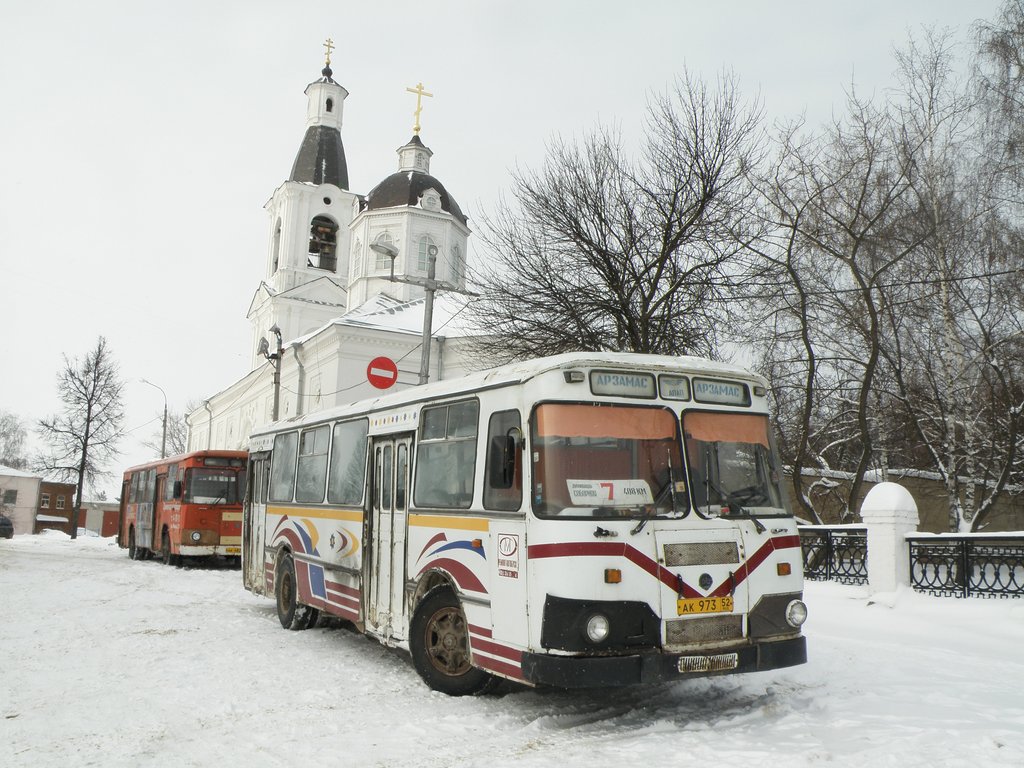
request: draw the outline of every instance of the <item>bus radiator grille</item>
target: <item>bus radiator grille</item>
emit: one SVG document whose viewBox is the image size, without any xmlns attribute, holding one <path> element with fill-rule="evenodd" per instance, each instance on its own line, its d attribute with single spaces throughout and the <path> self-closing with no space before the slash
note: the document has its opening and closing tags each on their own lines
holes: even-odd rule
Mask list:
<svg viewBox="0 0 1024 768">
<path fill-rule="evenodd" d="M 671 620 L 665 622 L 666 630 L 666 646 L 679 646 L 705 642 L 737 640 L 743 638 L 743 617 L 739 615 L 725 615 L 703 618 Z"/>
<path fill-rule="evenodd" d="M 739 563 L 738 547 L 736 541 L 724 541 L 722 542 L 705 542 L 665 544 L 664 549 L 665 566 L 672 567 L 727 564 Z"/>
</svg>

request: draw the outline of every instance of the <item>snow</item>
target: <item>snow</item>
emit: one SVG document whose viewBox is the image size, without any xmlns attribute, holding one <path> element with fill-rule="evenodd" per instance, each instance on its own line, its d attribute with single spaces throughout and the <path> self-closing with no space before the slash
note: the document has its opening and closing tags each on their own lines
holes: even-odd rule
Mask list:
<svg viewBox="0 0 1024 768">
<path fill-rule="evenodd" d="M 592 766 L 1022 766 L 1024 758 L 1024 600 L 954 600 L 901 590 L 872 598 L 863 587 L 807 583 L 809 663 L 800 667 L 742 676 L 708 678 L 620 690 L 574 691 L 518 689 L 480 698 L 449 698 L 425 688 L 405 655 L 341 627 L 288 633 L 280 628 L 272 601 L 244 592 L 238 570 L 220 568 L 175 569 L 154 561 L 134 562 L 108 538 L 78 539 L 54 531 L 0 541 L 0 766 L 107 766 L 310 765 L 431 767 Z"/>
</svg>

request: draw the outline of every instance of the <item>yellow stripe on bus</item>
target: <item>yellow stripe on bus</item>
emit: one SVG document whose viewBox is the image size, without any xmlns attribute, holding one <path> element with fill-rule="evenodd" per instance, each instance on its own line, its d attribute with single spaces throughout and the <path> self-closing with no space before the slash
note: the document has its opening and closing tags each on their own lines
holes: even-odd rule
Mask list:
<svg viewBox="0 0 1024 768">
<path fill-rule="evenodd" d="M 425 527 L 450 528 L 468 530 L 489 531 L 489 520 L 471 517 L 426 515 L 422 514 L 411 514 L 409 520 L 409 524 L 414 526 Z"/>
<path fill-rule="evenodd" d="M 363 512 L 337 509 L 333 508 L 309 508 L 270 506 L 266 509 L 269 514 L 284 515 L 295 518 L 314 518 L 363 522 Z"/>
</svg>

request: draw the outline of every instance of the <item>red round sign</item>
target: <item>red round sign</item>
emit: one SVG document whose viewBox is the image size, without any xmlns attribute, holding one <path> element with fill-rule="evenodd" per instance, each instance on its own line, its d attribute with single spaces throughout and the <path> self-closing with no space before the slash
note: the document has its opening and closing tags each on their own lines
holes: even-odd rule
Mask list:
<svg viewBox="0 0 1024 768">
<path fill-rule="evenodd" d="M 396 363 L 389 358 L 381 356 L 373 359 L 369 364 L 367 368 L 367 378 L 370 384 L 379 389 L 386 389 L 392 386 L 397 380 L 398 371 Z"/>
</svg>

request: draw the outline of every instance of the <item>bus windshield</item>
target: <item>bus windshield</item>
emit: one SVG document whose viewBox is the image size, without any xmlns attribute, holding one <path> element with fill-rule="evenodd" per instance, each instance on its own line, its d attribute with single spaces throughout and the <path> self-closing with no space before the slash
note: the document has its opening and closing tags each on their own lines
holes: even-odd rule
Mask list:
<svg viewBox="0 0 1024 768">
<path fill-rule="evenodd" d="M 676 416 L 670 411 L 659 407 L 551 403 L 538 406 L 531 419 L 533 454 L 533 508 L 538 516 L 603 518 L 620 517 L 682 516 L 688 509 Z"/>
<path fill-rule="evenodd" d="M 789 515 L 780 484 L 780 469 L 769 433 L 767 416 L 743 413 L 693 411 L 683 414 L 683 427 L 691 489 L 696 509 L 702 516 L 715 517 L 720 515 L 747 516 Z"/>
<path fill-rule="evenodd" d="M 240 485 L 238 479 L 239 472 L 233 469 L 193 468 L 186 471 L 183 503 L 219 505 L 234 504 L 242 503 L 239 493 Z"/>
</svg>

